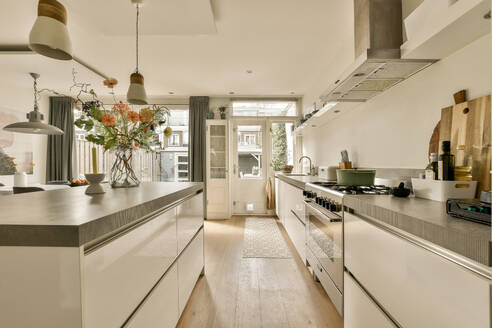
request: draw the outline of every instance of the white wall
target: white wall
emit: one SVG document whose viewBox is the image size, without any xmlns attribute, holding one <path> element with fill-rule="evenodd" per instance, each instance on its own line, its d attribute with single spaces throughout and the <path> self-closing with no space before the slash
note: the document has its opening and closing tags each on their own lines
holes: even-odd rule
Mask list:
<svg viewBox="0 0 492 328">
<path fill-rule="evenodd" d="M 453 104 L 453 93 L 462 89 L 467 89 L 469 99 L 489 95 L 492 82 L 492 36 L 488 34 L 455 53 L 389 90 L 365 103 L 358 105 L 355 109 L 320 127 L 307 129 L 304 133 L 303 154 L 312 155 L 317 165 L 336 165 L 339 161 L 339 152 L 343 149 L 348 149 L 355 165 L 362 167 L 399 168 L 424 168 L 427 162 L 428 143 L 435 126 L 440 119 L 441 109 Z M 304 100 L 304 104 L 310 104 L 318 97 L 322 88 L 315 86 Z M 347 67 L 344 62 L 341 67 Z M 332 69 L 331 76 L 336 69 Z"/>
<path fill-rule="evenodd" d="M 33 92 L 31 88 L 14 88 L 5 83 L 7 81 L 1 81 L 4 82 L 0 86 L 0 97 L 1 103 L 0 107 L 17 111 L 21 114 L 19 115 L 24 121 L 27 112 L 33 110 Z M 37 182 L 41 183 L 45 183 L 46 168 L 47 136 L 41 135 L 14 134 L 14 138 L 17 136 L 22 136 L 22 138 L 29 138 L 32 140 L 33 158 L 35 164 L 33 175 L 28 175 L 29 181 L 33 183 Z M 44 122 L 48 123 L 49 99 L 47 96 L 42 96 L 39 103 L 40 110 L 45 116 Z M 13 185 L 13 176 L 0 176 L 0 182 L 6 185 Z M 2 131 L 2 133 L 10 133 L 8 132 Z M 32 83 L 28 79 L 28 83 Z"/>
</svg>

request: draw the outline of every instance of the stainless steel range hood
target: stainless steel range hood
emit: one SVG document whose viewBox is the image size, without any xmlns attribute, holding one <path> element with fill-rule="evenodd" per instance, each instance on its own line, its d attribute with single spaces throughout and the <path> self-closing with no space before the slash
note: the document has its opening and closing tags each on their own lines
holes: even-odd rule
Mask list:
<svg viewBox="0 0 492 328">
<path fill-rule="evenodd" d="M 320 98 L 323 103 L 330 102 L 364 102 L 388 89 L 437 61 L 430 59 L 401 59 L 400 48 L 402 41 L 402 13 L 401 0 L 354 0 L 354 11 L 355 50 L 356 58 L 354 62 L 342 75 L 339 79 L 333 82 L 328 89 Z"/>
</svg>

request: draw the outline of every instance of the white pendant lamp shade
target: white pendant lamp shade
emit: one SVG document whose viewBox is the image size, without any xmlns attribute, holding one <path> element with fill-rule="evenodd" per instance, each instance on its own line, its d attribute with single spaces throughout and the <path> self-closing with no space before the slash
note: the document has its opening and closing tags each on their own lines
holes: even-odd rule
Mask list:
<svg viewBox="0 0 492 328">
<path fill-rule="evenodd" d="M 28 122 L 19 122 L 8 125 L 3 128 L 4 130 L 12 132 L 31 134 L 56 135 L 62 135 L 64 134 L 63 130 L 51 125 L 42 122 L 43 115 L 37 111 L 32 111 L 27 114 Z"/>
<path fill-rule="evenodd" d="M 127 100 L 130 104 L 143 105 L 148 104 L 146 91 L 144 87 L 144 77 L 139 72 L 131 74 L 130 79 L 130 85 L 127 94 Z"/>
<path fill-rule="evenodd" d="M 67 20 L 67 15 L 65 7 L 62 4 L 55 0 L 39 0 L 38 7 L 38 16 L 31 30 L 29 37 L 29 47 L 35 52 L 48 57 L 60 60 L 72 60 L 72 45 L 66 24 Z"/>
<path fill-rule="evenodd" d="M 127 100 L 130 104 L 143 105 L 148 104 L 146 91 L 144 87 L 144 79 L 143 75 L 139 73 L 138 69 L 139 59 L 139 7 L 143 2 L 143 0 L 132 0 L 131 2 L 136 5 L 136 65 L 136 69 L 135 73 L 132 73 L 130 77 L 130 85 L 127 94 Z"/>
<path fill-rule="evenodd" d="M 37 97 L 37 79 L 39 75 L 35 73 L 30 73 L 34 80 L 34 110 L 28 113 L 27 116 L 28 122 L 19 122 L 8 125 L 3 128 L 3 130 L 20 133 L 33 134 L 56 135 L 63 135 L 64 131 L 56 127 L 42 122 L 43 118 L 43 114 L 39 112 L 38 108 Z"/>
</svg>

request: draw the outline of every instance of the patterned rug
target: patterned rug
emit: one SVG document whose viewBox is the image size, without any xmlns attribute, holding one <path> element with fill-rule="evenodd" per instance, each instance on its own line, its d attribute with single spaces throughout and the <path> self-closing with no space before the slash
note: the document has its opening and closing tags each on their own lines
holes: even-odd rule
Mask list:
<svg viewBox="0 0 492 328">
<path fill-rule="evenodd" d="M 270 218 L 246 218 L 244 235 L 244 239 L 242 257 L 245 258 L 291 258 L 292 255 L 279 229 L 275 220 Z"/>
</svg>

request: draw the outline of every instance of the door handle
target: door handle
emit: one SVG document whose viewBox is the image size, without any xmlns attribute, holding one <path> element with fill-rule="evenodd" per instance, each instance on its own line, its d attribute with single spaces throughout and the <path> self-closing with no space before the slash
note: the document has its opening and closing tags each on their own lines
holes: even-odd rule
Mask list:
<svg viewBox="0 0 492 328">
<path fill-rule="evenodd" d="M 234 164 L 233 167 L 233 174 L 236 174 L 236 164 Z"/>
</svg>

